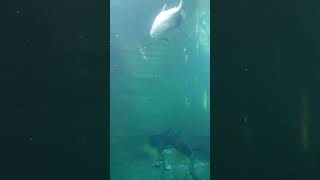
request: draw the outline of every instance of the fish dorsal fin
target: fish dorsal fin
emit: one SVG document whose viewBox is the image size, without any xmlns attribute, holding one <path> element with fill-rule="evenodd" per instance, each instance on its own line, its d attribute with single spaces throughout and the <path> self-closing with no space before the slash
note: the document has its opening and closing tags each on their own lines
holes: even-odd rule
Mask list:
<svg viewBox="0 0 320 180">
<path fill-rule="evenodd" d="M 161 12 L 165 10 L 166 6 L 166 5 L 165 3 Z"/>
</svg>

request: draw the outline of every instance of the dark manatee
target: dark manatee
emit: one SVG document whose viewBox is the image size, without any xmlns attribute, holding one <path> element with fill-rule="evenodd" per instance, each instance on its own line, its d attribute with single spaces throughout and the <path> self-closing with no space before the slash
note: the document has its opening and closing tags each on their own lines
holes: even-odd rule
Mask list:
<svg viewBox="0 0 320 180">
<path fill-rule="evenodd" d="M 158 150 L 161 160 L 156 164 L 153 166 L 158 166 L 156 165 L 162 166 L 166 168 L 168 166 L 169 167 L 165 158 L 163 154 L 162 155 L 163 150 L 167 149 L 168 148 L 175 148 L 176 150 L 190 159 L 190 163 L 188 169 L 189 172 L 191 177 L 195 180 L 201 179 L 198 172 L 199 170 L 194 164 L 196 160 L 194 151 L 189 144 L 188 144 L 180 138 L 181 131 L 174 131 L 170 129 L 161 133 L 150 136 L 150 145 Z M 171 165 L 170 168 L 166 169 L 171 169 Z"/>
<path fill-rule="evenodd" d="M 171 147 L 175 145 L 175 143 L 179 137 L 180 136 L 180 132 L 176 132 L 170 129 L 156 135 L 152 135 L 150 138 L 150 142 L 151 146 L 161 151 L 167 148 Z"/>
<path fill-rule="evenodd" d="M 153 135 L 150 138 L 150 142 L 151 146 L 157 149 L 160 153 L 165 149 L 170 148 L 174 148 L 181 153 L 189 157 L 190 157 L 193 155 L 193 151 L 191 147 L 180 138 L 181 130 L 179 131 L 174 131 L 170 129 L 159 134 Z"/>
</svg>

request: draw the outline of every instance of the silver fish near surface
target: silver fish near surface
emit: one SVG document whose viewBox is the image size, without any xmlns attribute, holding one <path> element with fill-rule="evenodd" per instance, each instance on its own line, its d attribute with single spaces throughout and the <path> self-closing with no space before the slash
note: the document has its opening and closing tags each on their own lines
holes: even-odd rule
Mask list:
<svg viewBox="0 0 320 180">
<path fill-rule="evenodd" d="M 166 38 L 167 35 L 174 30 L 175 30 L 180 26 L 182 22 L 185 17 L 185 15 L 182 9 L 182 0 L 180 0 L 180 4 L 176 7 L 169 9 L 165 10 L 166 6 L 166 3 L 164 6 L 162 10 L 157 16 L 154 21 L 151 28 L 150 35 L 152 39 L 157 39 Z"/>
</svg>

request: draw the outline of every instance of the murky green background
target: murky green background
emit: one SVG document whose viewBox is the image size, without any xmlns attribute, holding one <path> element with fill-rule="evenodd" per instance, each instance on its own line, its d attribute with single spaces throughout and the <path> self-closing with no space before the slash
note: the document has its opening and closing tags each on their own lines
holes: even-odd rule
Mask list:
<svg viewBox="0 0 320 180">
<path fill-rule="evenodd" d="M 153 20 L 164 5 L 164 1 L 153 1 L 141 0 L 137 1 L 111 0 L 110 37 L 111 42 L 110 57 L 110 103 L 111 107 L 110 132 L 110 171 L 112 180 L 133 179 L 166 179 L 165 175 L 159 176 L 160 171 L 151 167 L 152 159 L 152 150 L 148 145 L 148 137 L 168 129 L 183 130 L 182 137 L 190 145 L 201 149 L 200 158 L 209 163 L 210 139 L 210 49 L 210 21 L 209 0 L 197 1 L 184 0 L 184 7 L 187 17 L 181 33 L 178 33 L 174 39 L 170 39 L 169 43 L 150 40 L 149 33 Z M 171 0 L 167 2 L 167 7 L 174 7 L 180 2 Z"/>
</svg>

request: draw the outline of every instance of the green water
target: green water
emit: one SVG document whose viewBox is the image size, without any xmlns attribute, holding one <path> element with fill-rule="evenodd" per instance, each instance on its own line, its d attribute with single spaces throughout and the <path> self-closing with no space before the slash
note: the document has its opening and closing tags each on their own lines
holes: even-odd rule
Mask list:
<svg viewBox="0 0 320 180">
<path fill-rule="evenodd" d="M 110 103 L 111 107 L 110 132 L 110 171 L 112 180 L 133 179 L 141 180 L 174 179 L 187 179 L 188 169 L 183 170 L 184 164 L 176 162 L 171 172 L 150 166 L 156 156 L 155 150 L 148 145 L 148 138 L 153 135 L 169 129 L 182 130 L 181 138 L 192 147 L 201 149 L 197 154 L 197 158 L 203 165 L 200 169 L 202 178 L 209 179 L 210 125 L 210 61 L 209 46 L 210 32 L 209 25 L 210 19 L 209 0 L 198 1 L 184 0 L 184 9 L 187 14 L 183 28 L 183 33 L 179 33 L 167 43 L 150 40 L 149 33 L 153 20 L 163 6 L 163 1 L 153 1 L 141 0 L 136 2 L 111 0 L 110 37 L 111 42 L 110 69 Z M 172 7 L 180 2 L 179 1 L 167 1 L 167 7 Z"/>
</svg>

